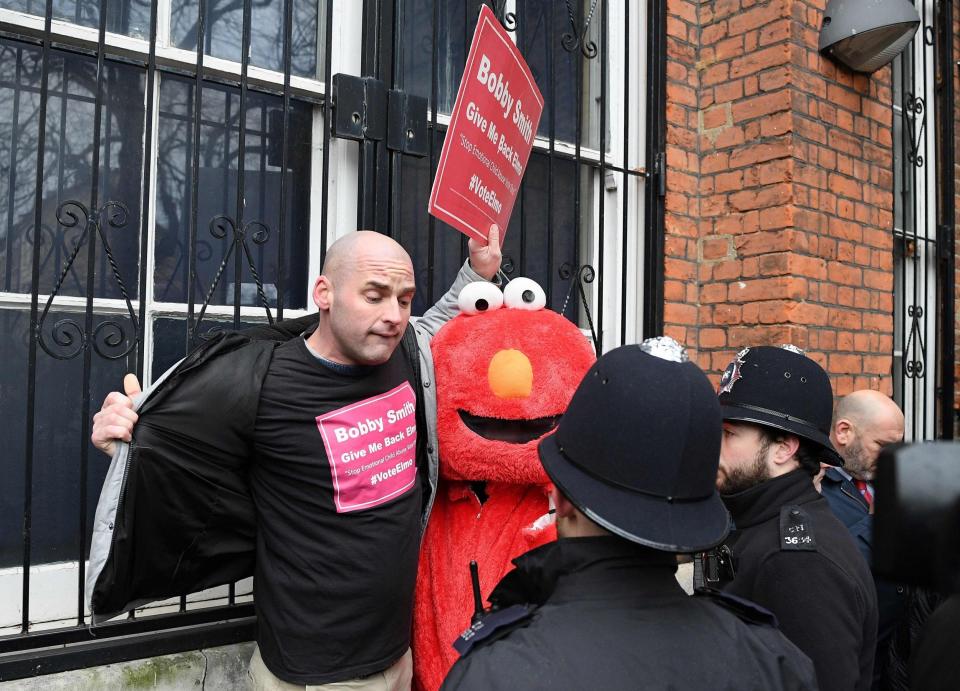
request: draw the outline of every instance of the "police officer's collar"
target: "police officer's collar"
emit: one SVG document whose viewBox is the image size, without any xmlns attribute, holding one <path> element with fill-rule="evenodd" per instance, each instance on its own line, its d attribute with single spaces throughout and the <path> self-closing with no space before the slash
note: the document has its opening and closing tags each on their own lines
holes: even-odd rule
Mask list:
<svg viewBox="0 0 960 691">
<path fill-rule="evenodd" d="M 738 530 L 758 524 L 779 516 L 780 507 L 786 504 L 803 504 L 820 498 L 820 494 L 815 490 L 810 474 L 799 468 L 784 475 L 760 483 L 746 490 L 731 494 L 722 494 L 721 498 L 733 517 Z"/>
<path fill-rule="evenodd" d="M 553 592 L 560 578 L 602 563 L 627 561 L 632 564 L 654 567 L 667 567 L 674 571 L 676 567 L 676 554 L 650 549 L 615 536 L 599 536 L 597 537 L 562 538 L 530 551 L 512 561 L 516 568 L 505 576 L 490 595 L 490 602 L 499 607 L 520 603 L 543 604 Z"/>
</svg>

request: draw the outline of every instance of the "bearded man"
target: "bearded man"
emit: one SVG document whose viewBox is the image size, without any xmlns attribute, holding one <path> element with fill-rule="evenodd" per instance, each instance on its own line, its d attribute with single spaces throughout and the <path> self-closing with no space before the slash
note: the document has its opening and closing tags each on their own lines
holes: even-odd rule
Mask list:
<svg viewBox="0 0 960 691">
<path fill-rule="evenodd" d="M 777 616 L 782 632 L 813 660 L 820 690 L 867 690 L 871 686 L 877 628 L 877 601 L 872 576 L 850 535 L 815 488 L 811 479 L 819 472 L 821 461 L 835 466 L 843 463 L 829 440 L 833 399 L 830 381 L 824 369 L 793 346 L 777 347 L 762 346 L 743 349 L 725 370 L 720 387 L 723 430 L 717 486 L 736 526 L 724 546 L 706 559 L 720 567 L 704 569 L 715 577 L 726 592 L 754 601 Z"/>
<path fill-rule="evenodd" d="M 858 390 L 837 401 L 829 439 L 844 461 L 843 467 L 826 467 L 821 482 L 821 491 L 836 516 L 847 528 L 868 565 L 872 568 L 873 482 L 878 457 L 885 446 L 901 442 L 904 435 L 904 415 L 896 403 L 887 396 L 875 390 Z M 878 638 L 874 677 L 890 678 L 903 663 L 891 658 L 888 650 L 899 625 L 904 621 L 910 593 L 907 586 L 875 577 L 878 601 Z"/>
</svg>

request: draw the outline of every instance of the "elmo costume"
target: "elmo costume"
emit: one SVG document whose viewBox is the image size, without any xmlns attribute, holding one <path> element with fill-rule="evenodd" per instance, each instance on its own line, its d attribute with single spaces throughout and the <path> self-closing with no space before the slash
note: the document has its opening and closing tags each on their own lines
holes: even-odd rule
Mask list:
<svg viewBox="0 0 960 691">
<path fill-rule="evenodd" d="M 557 313 L 543 308 L 546 300 L 542 288 L 528 278 L 510 280 L 502 293 L 493 283 L 470 283 L 460 294 L 461 314 L 445 325 L 431 341 L 437 386 L 438 430 L 440 461 L 437 494 L 421 550 L 415 599 L 413 645 L 415 687 L 424 691 L 436 690 L 458 656 L 451 643 L 469 626 L 474 611 L 469 566 L 473 559 L 478 563 L 481 591 L 485 596 L 510 568 L 512 558 L 556 538 L 545 491 L 548 481 L 539 461 L 536 443 L 554 428 L 578 384 L 595 359 L 591 345 L 575 325 Z"/>
</svg>

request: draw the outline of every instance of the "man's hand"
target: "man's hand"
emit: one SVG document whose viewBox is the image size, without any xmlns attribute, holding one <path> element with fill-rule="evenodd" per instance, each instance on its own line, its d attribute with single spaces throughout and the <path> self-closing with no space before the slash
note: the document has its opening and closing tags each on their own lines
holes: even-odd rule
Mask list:
<svg viewBox="0 0 960 691">
<path fill-rule="evenodd" d="M 830 466 L 827 464 L 821 463 L 820 471 L 813 477 L 813 484 L 815 488 L 818 492 L 822 494 L 822 480 L 824 476 L 826 471 Z"/>
<path fill-rule="evenodd" d="M 468 242 L 470 265 L 475 272 L 487 280 L 492 279 L 498 272 L 502 260 L 500 237 L 500 230 L 497 224 L 491 224 L 486 245 L 474 238 L 470 238 Z"/>
<path fill-rule="evenodd" d="M 115 391 L 107 395 L 100 411 L 94 415 L 91 440 L 95 447 L 112 457 L 116 450 L 116 440 L 130 442 L 132 430 L 138 418 L 133 409 L 134 404 L 131 397 L 142 392 L 137 376 L 133 374 L 126 374 L 123 382 L 125 395 Z"/>
</svg>

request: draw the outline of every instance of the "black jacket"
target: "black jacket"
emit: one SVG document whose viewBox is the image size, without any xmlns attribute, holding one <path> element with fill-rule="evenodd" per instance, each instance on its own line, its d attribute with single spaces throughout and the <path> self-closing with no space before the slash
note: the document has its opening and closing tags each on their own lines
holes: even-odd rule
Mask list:
<svg viewBox="0 0 960 691">
<path fill-rule="evenodd" d="M 949 689 L 956 689 L 960 673 L 960 658 L 957 654 L 957 643 L 960 638 L 960 594 L 955 594 L 941 604 L 925 623 L 926 624 L 910 663 L 910 676 L 911 688 L 917 691 L 945 691 Z"/>
<path fill-rule="evenodd" d="M 898 676 L 905 680 L 906 661 L 895 659 L 891 645 L 894 635 L 905 619 L 910 595 L 910 587 L 874 576 L 878 605 L 878 639 L 874 668 L 874 688 L 890 688 L 886 681 Z M 854 483 L 834 468 L 830 468 L 825 473 L 822 482 L 821 491 L 837 518 L 846 526 L 869 567 L 872 571 L 873 516 L 869 512 L 869 506 Z"/>
<path fill-rule="evenodd" d="M 319 319 L 317 313 L 236 333 L 220 334 L 208 340 L 154 383 L 140 398 L 139 419 L 129 444 L 119 442 L 102 488 L 95 515 L 86 578 L 86 595 L 95 623 L 148 602 L 236 581 L 253 574 L 255 552 L 255 511 L 247 483 L 248 464 L 252 456 L 251 438 L 263 381 L 278 341 L 285 341 L 315 327 Z M 482 279 L 466 261 L 446 294 L 421 317 L 411 321 L 400 345 L 417 377 L 417 425 L 427 443 L 418 453 L 418 466 L 428 468 L 421 476 L 424 502 L 421 531 L 428 519 L 437 478 L 436 401 L 430 340 L 441 326 L 458 313 L 458 294 L 465 285 Z"/>
<path fill-rule="evenodd" d="M 777 631 L 769 614 L 745 604 L 722 598 L 720 604 L 711 596 L 687 596 L 675 580 L 676 555 L 653 551 L 615 537 L 562 539 L 533 550 L 513 561 L 518 566 L 501 581 L 489 599 L 504 613 L 515 612 L 499 625 L 475 625 L 461 637 L 470 648 L 450 672 L 443 689 L 738 689 L 816 689 L 811 662 Z"/>
<path fill-rule="evenodd" d="M 869 567 L 872 568 L 872 516 L 866 501 L 852 481 L 844 477 L 836 470 L 832 468 L 826 471 L 822 481 L 822 494 L 839 520 L 846 526 Z M 909 592 L 906 586 L 875 577 L 878 600 L 878 651 L 882 650 L 905 615 Z"/>
<path fill-rule="evenodd" d="M 735 577 L 724 587 L 727 592 L 752 600 L 776 614 L 785 635 L 814 661 L 819 687 L 825 691 L 868 690 L 871 684 L 877 631 L 877 598 L 872 576 L 848 531 L 813 486 L 810 476 L 804 470 L 797 470 L 738 493 L 722 496 L 737 527 L 726 543 L 732 549 Z"/>
<path fill-rule="evenodd" d="M 87 574 L 87 595 L 95 623 L 148 602 L 233 582 L 254 574 L 256 516 L 247 478 L 260 391 L 279 338 L 288 337 L 310 318 L 279 327 L 241 333 L 221 333 L 195 350 L 146 392 L 130 444 L 122 446 L 111 462 L 97 507 Z M 408 329 L 400 346 L 416 368 L 416 347 L 412 329 Z M 417 425 L 422 425 L 422 393 L 417 385 Z M 424 486 L 425 512 L 431 487 Z"/>
</svg>

